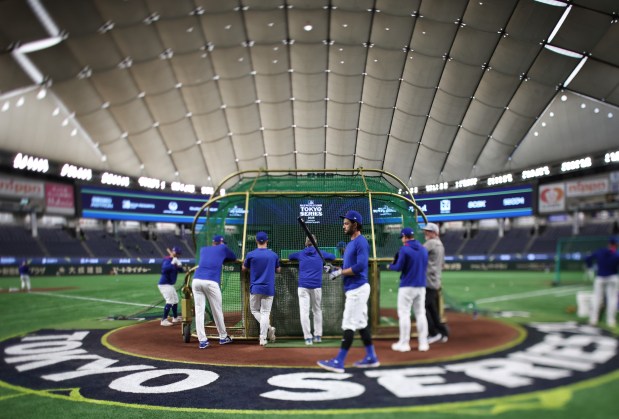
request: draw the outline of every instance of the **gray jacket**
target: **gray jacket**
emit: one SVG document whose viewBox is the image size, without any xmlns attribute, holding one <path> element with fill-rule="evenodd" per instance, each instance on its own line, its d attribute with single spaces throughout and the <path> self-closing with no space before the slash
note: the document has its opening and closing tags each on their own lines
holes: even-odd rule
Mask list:
<svg viewBox="0 0 619 419">
<path fill-rule="evenodd" d="M 439 290 L 442 285 L 441 280 L 442 266 L 443 268 L 445 250 L 441 241 L 438 237 L 436 238 L 430 239 L 425 242 L 424 246 L 428 251 L 427 282 L 426 287 Z"/>
</svg>

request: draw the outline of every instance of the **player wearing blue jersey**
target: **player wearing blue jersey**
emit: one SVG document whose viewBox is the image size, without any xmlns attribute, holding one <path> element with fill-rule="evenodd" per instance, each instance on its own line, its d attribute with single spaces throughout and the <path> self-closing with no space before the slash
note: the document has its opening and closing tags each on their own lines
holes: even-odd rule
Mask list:
<svg viewBox="0 0 619 419">
<path fill-rule="evenodd" d="M 426 285 L 426 272 L 428 261 L 428 252 L 419 242 L 414 239 L 414 233 L 412 229 L 407 227 L 402 229 L 400 235 L 402 244 L 394 263 L 387 266 L 389 270 L 401 272 L 398 295 L 399 341 L 392 345 L 392 350 L 400 352 L 407 352 L 411 350 L 409 342 L 411 334 L 411 307 L 413 308 L 418 336 L 418 351 L 425 351 L 429 350 L 428 337 L 428 326 L 425 307 Z"/>
<path fill-rule="evenodd" d="M 321 307 L 322 291 L 323 262 L 320 256 L 312 244 L 309 238 L 306 238 L 304 251 L 293 253 L 289 255 L 289 260 L 295 260 L 299 262 L 299 283 L 298 290 L 300 319 L 306 345 L 310 345 L 321 342 L 322 330 L 322 311 Z M 335 260 L 335 255 L 327 252 L 321 252 L 326 261 L 331 261 Z M 310 305 L 313 316 L 314 333 L 311 332 L 310 317 Z M 316 237 L 312 236 L 316 242 Z"/>
<path fill-rule="evenodd" d="M 195 309 L 196 325 L 196 329 L 199 341 L 199 348 L 202 349 L 209 347 L 209 342 L 205 332 L 205 314 L 206 300 L 208 299 L 211 309 L 213 317 L 219 336 L 219 341 L 220 345 L 231 343 L 232 339 L 228 336 L 224 320 L 222 304 L 222 296 L 220 287 L 223 262 L 236 260 L 236 256 L 226 245 L 223 236 L 217 234 L 212 241 L 212 246 L 205 246 L 200 249 L 200 260 L 194 275 L 192 287 Z"/>
<path fill-rule="evenodd" d="M 21 291 L 23 291 L 30 292 L 31 288 L 30 275 L 29 266 L 26 260 L 23 260 L 21 264 L 18 269 L 20 277 L 21 287 Z"/>
<path fill-rule="evenodd" d="M 176 246 L 171 249 L 169 256 L 164 258 L 161 270 L 161 275 L 159 280 L 158 287 L 166 303 L 164 307 L 163 316 L 161 322 L 161 326 L 169 326 L 182 321 L 181 317 L 177 315 L 178 307 L 178 295 L 174 285 L 176 284 L 178 272 L 183 271 L 182 263 L 178 259 L 181 253 L 181 248 Z M 171 322 L 167 319 L 171 310 L 172 312 L 172 320 Z"/>
<path fill-rule="evenodd" d="M 361 360 L 354 363 L 354 367 L 363 368 L 377 367 L 380 365 L 372 341 L 371 332 L 368 323 L 368 302 L 370 294 L 370 286 L 368 280 L 369 246 L 368 241 L 361 233 L 363 223 L 361 213 L 350 209 L 343 217 L 343 229 L 345 234 L 349 236 L 351 240 L 346 247 L 343 260 L 343 267 L 330 273 L 331 280 L 342 275 L 345 294 L 345 304 L 342 322 L 343 336 L 340 350 L 337 356 L 329 360 L 323 360 L 316 362 L 320 367 L 334 372 L 343 373 L 346 357 L 354 339 L 354 332 L 358 330 L 366 350 L 366 356 Z"/>
<path fill-rule="evenodd" d="M 279 262 L 279 258 L 276 253 L 267 248 L 268 242 L 268 235 L 264 232 L 258 232 L 256 235 L 257 249 L 248 253 L 243 264 L 242 271 L 250 271 L 250 310 L 252 314 L 260 324 L 260 329 L 259 342 L 261 346 L 266 346 L 268 341 L 274 342 L 276 338 L 275 327 L 270 326 L 270 313 L 275 293 L 275 274 L 281 272 L 281 268 Z"/>
<path fill-rule="evenodd" d="M 589 320 L 589 325 L 597 325 L 598 321 L 600 308 L 606 293 L 606 322 L 609 327 L 616 327 L 616 318 L 618 298 L 617 294 L 619 278 L 618 274 L 619 270 L 619 255 L 617 252 L 617 241 L 614 237 L 609 239 L 608 246 L 604 248 L 600 248 L 590 255 L 586 257 L 585 261 L 588 268 L 591 270 L 595 261 L 597 267 L 597 271 L 595 276 L 592 302 Z"/>
</svg>

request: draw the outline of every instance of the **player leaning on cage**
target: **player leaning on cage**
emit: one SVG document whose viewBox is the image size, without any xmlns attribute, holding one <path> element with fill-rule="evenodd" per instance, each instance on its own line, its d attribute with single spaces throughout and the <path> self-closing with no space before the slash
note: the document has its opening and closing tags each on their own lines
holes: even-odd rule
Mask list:
<svg viewBox="0 0 619 419">
<path fill-rule="evenodd" d="M 179 300 L 177 292 L 174 285 L 176 284 L 178 272 L 183 272 L 182 263 L 177 259 L 181 254 L 180 247 L 175 246 L 169 251 L 169 256 L 165 257 L 162 264 L 161 273 L 158 285 L 160 292 L 165 300 L 163 315 L 161 322 L 161 326 L 170 326 L 177 323 L 181 323 L 182 319 L 178 314 L 178 304 Z M 168 321 L 168 317 L 172 310 L 172 321 Z"/>
<path fill-rule="evenodd" d="M 195 306 L 196 327 L 199 343 L 199 349 L 205 349 L 210 345 L 205 330 L 205 315 L 206 299 L 208 299 L 212 312 L 214 321 L 219 335 L 219 345 L 231 343 L 232 339 L 228 336 L 224 320 L 222 304 L 222 296 L 220 287 L 222 266 L 225 261 L 236 261 L 236 256 L 226 245 L 223 236 L 217 235 L 213 237 L 212 246 L 205 246 L 200 249 L 200 260 L 192 282 L 192 289 Z"/>
<path fill-rule="evenodd" d="M 379 367 L 380 363 L 375 352 L 368 320 L 368 302 L 370 294 L 370 286 L 368 279 L 369 245 L 367 239 L 361 234 L 362 226 L 362 216 L 357 211 L 351 210 L 342 216 L 344 233 L 349 236 L 351 240 L 347 245 L 345 250 L 342 269 L 337 269 L 330 273 L 331 280 L 342 275 L 345 294 L 345 302 L 342 322 L 343 336 L 341 345 L 338 355 L 333 359 L 317 361 L 317 364 L 324 369 L 340 373 L 344 373 L 345 360 L 354 339 L 354 333 L 358 330 L 366 350 L 366 356 L 361 360 L 354 363 L 354 367 L 363 368 Z"/>
<path fill-rule="evenodd" d="M 259 342 L 261 346 L 266 346 L 268 341 L 274 342 L 276 338 L 275 331 L 275 327 L 270 326 L 270 313 L 275 293 L 275 274 L 281 272 L 278 255 L 268 248 L 268 235 L 264 232 L 258 232 L 256 236 L 257 248 L 247 254 L 241 270 L 250 272 L 250 311 L 260 325 L 260 333 Z"/>
<path fill-rule="evenodd" d="M 320 256 L 308 236 L 305 242 L 305 249 L 300 252 L 293 253 L 289 255 L 289 260 L 295 260 L 299 262 L 299 282 L 298 291 L 300 319 L 306 345 L 311 345 L 314 343 L 320 343 L 323 331 L 322 322 L 322 310 L 321 306 L 322 296 L 322 288 L 323 260 Z M 335 260 L 335 255 L 327 252 L 321 252 L 325 261 L 331 261 Z M 311 332 L 310 315 L 310 306 L 313 316 L 314 333 Z M 316 243 L 316 236 L 312 235 L 312 236 Z"/>
<path fill-rule="evenodd" d="M 606 321 L 608 326 L 613 328 L 616 327 L 616 318 L 618 298 L 619 266 L 619 255 L 617 252 L 617 239 L 613 237 L 609 239 L 607 247 L 601 248 L 586 257 L 585 261 L 588 268 L 592 269 L 594 261 L 597 265 L 597 271 L 595 275 L 591 308 L 589 320 L 589 324 L 594 326 L 598 324 L 599 314 L 600 308 L 604 299 L 604 294 L 606 294 Z"/>
<path fill-rule="evenodd" d="M 426 287 L 426 272 L 428 261 L 428 252 L 419 242 L 414 239 L 414 231 L 407 227 L 402 229 L 400 234 L 402 245 L 393 264 L 387 266 L 389 270 L 401 272 L 397 304 L 399 323 L 399 340 L 392 345 L 392 350 L 400 352 L 407 352 L 411 350 L 410 344 L 411 328 L 411 307 L 413 308 L 418 336 L 418 351 L 429 351 L 428 336 L 428 326 L 425 307 Z"/>
</svg>

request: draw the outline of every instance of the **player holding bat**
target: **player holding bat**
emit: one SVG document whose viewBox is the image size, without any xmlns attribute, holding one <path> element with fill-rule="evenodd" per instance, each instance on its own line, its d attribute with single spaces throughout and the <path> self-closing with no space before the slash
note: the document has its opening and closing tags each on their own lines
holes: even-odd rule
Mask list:
<svg viewBox="0 0 619 419">
<path fill-rule="evenodd" d="M 363 220 L 359 212 L 350 209 L 343 217 L 343 230 L 351 239 L 345 250 L 342 269 L 335 269 L 329 274 L 332 279 L 341 275 L 343 279 L 343 285 L 345 293 L 345 304 L 342 322 L 343 336 L 339 353 L 336 357 L 328 360 L 321 360 L 316 363 L 321 367 L 332 372 L 344 373 L 345 360 L 349 350 L 353 343 L 355 331 L 358 330 L 366 350 L 366 356 L 361 360 L 354 363 L 354 367 L 363 368 L 379 367 L 380 363 L 375 352 L 368 320 L 368 302 L 370 294 L 370 287 L 368 279 L 369 245 L 367 240 L 361 233 Z"/>
<path fill-rule="evenodd" d="M 171 249 L 167 249 L 169 256 L 163 259 L 160 279 L 158 285 L 159 290 L 166 302 L 161 322 L 161 326 L 171 326 L 172 324 L 179 323 L 183 320 L 181 317 L 177 315 L 178 305 L 178 295 L 174 286 L 176 282 L 178 273 L 179 272 L 183 271 L 182 263 L 177 258 L 181 253 L 181 248 L 176 246 Z M 168 321 L 168 316 L 171 310 L 172 312 L 172 322 Z"/>
<path fill-rule="evenodd" d="M 316 237 L 310 233 L 306 238 L 305 243 L 305 249 L 300 252 L 293 253 L 288 256 L 289 260 L 295 260 L 299 262 L 299 283 L 298 288 L 300 319 L 306 345 L 310 345 L 321 342 L 322 330 L 322 311 L 321 307 L 322 291 L 323 259 L 319 256 L 322 255 L 325 261 L 331 261 L 335 260 L 335 255 L 327 252 L 321 252 L 313 247 L 313 243 L 316 243 Z M 310 307 L 313 314 L 314 333 L 312 336 L 310 321 Z"/>
</svg>

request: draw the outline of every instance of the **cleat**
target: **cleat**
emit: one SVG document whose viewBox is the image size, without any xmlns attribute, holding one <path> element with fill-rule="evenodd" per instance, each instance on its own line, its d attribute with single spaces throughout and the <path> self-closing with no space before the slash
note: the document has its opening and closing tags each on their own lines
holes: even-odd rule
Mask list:
<svg viewBox="0 0 619 419">
<path fill-rule="evenodd" d="M 358 368 L 372 368 L 380 366 L 380 363 L 376 357 L 371 357 L 367 356 L 361 360 L 354 363 L 354 366 Z"/>
<path fill-rule="evenodd" d="M 276 337 L 275 333 L 276 329 L 275 327 L 271 327 L 269 326 L 267 333 L 268 340 L 271 342 L 275 342 L 276 338 Z"/>
<path fill-rule="evenodd" d="M 308 338 L 306 339 L 305 340 L 305 345 L 312 345 L 313 343 L 313 342 L 312 338 Z"/>
<path fill-rule="evenodd" d="M 260 339 L 260 343 L 259 341 L 260 346 L 267 346 L 267 340 L 265 339 Z"/>
<path fill-rule="evenodd" d="M 392 343 L 391 347 L 393 351 L 402 352 L 407 352 L 411 351 L 411 349 L 410 345 L 406 344 L 402 344 L 398 342 L 393 344 Z"/>
<path fill-rule="evenodd" d="M 219 340 L 219 344 L 222 345 L 228 344 L 233 342 L 232 338 L 229 336 L 224 337 L 226 338 L 220 338 Z"/>
<path fill-rule="evenodd" d="M 171 326 L 174 324 L 171 322 L 167 319 L 162 319 L 160 325 L 163 326 Z"/>
<path fill-rule="evenodd" d="M 428 343 L 420 343 L 418 347 L 418 351 L 423 352 L 427 351 L 431 348 L 430 347 Z"/>
<path fill-rule="evenodd" d="M 322 336 L 314 336 L 313 338 L 313 342 L 316 343 L 320 343 L 322 342 L 321 337 Z"/>
<path fill-rule="evenodd" d="M 343 363 L 338 360 L 335 358 L 328 360 L 317 361 L 317 365 L 318 365 L 322 368 L 330 371 L 339 373 L 343 373 L 345 372 Z"/>
<path fill-rule="evenodd" d="M 432 344 L 442 340 L 443 339 L 443 335 L 439 333 L 435 335 L 428 337 L 428 344 Z"/>
<path fill-rule="evenodd" d="M 208 340 L 204 341 L 199 342 L 199 349 L 204 349 L 210 346 L 209 342 L 208 341 Z"/>
<path fill-rule="evenodd" d="M 172 322 L 173 324 L 177 324 L 182 322 L 182 318 L 181 316 L 177 316 L 177 317 L 172 318 Z"/>
<path fill-rule="evenodd" d="M 443 336 L 441 340 L 441 343 L 445 343 L 448 342 L 448 336 Z"/>
</svg>

